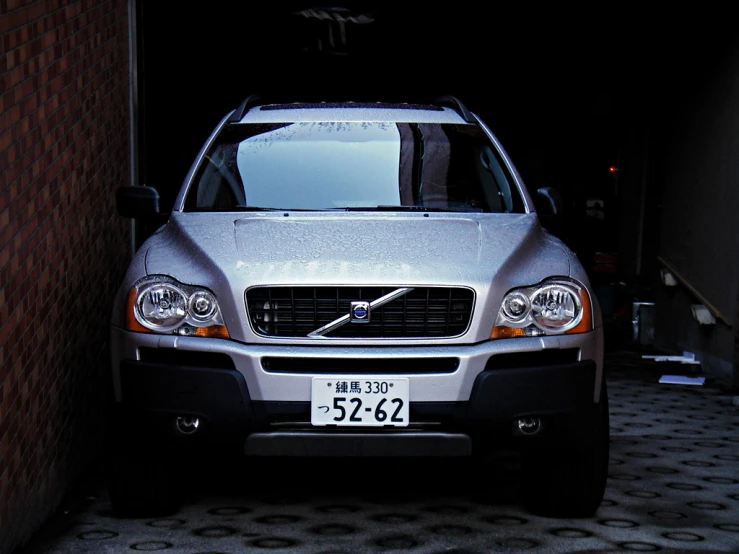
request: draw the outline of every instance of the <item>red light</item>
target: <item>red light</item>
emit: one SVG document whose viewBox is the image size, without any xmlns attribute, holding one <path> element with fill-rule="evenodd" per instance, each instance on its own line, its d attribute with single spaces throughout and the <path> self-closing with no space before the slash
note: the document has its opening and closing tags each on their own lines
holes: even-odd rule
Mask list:
<svg viewBox="0 0 739 554">
<path fill-rule="evenodd" d="M 618 168 L 614 166 L 610 166 L 608 169 L 609 172 L 613 174 L 617 172 L 618 170 Z"/>
</svg>

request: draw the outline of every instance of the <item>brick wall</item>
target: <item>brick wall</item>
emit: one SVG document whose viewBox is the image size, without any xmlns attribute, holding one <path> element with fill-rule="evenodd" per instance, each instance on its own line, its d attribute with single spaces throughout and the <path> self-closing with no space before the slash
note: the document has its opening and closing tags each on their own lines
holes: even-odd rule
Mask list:
<svg viewBox="0 0 739 554">
<path fill-rule="evenodd" d="M 129 74 L 127 4 L 124 0 L 0 0 L 0 307 L 0 552 L 6 552 L 25 542 L 96 459 L 95 447 L 104 428 L 103 401 L 107 393 L 108 355 L 108 323 L 112 296 L 128 260 L 128 223 L 114 215 L 114 190 L 129 181 Z"/>
</svg>

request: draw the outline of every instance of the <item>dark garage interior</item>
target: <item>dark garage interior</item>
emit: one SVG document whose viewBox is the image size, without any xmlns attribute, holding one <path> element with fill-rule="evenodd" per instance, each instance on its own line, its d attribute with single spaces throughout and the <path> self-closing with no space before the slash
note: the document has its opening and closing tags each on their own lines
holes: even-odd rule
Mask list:
<svg viewBox="0 0 739 554">
<path fill-rule="evenodd" d="M 728 110 L 737 34 L 720 12 L 703 14 L 651 13 L 626 8 L 583 19 L 580 13 L 558 9 L 534 13 L 521 6 L 398 7 L 359 3 L 330 6 L 290 3 L 267 7 L 229 7 L 227 11 L 210 10 L 190 19 L 159 4 L 137 3 L 139 118 L 137 182 L 159 188 L 164 206 L 171 203 L 197 151 L 219 120 L 250 93 L 279 101 L 314 100 L 429 101 L 442 95 L 455 95 L 491 126 L 515 161 L 531 191 L 548 185 L 559 189 L 567 211 L 559 235 L 576 251 L 600 287 L 602 305 L 610 326 L 609 345 L 633 340 L 634 302 L 644 303 L 649 328 L 642 330 L 641 344 L 677 351 L 707 348 L 702 342 L 723 342 L 726 356 L 733 337 L 726 325 L 736 311 L 737 271 L 721 277 L 710 270 L 712 259 L 693 261 L 690 250 L 703 251 L 694 241 L 685 249 L 688 229 L 716 213 L 690 199 L 695 181 L 686 177 L 703 168 L 682 166 L 689 158 L 676 152 L 705 148 L 707 156 L 732 133 L 731 117 L 711 109 Z M 655 314 L 652 305 L 661 289 L 660 270 L 670 268 L 691 292 L 685 302 L 710 304 L 724 328 L 712 337 L 677 337 L 675 329 L 653 338 L 653 318 L 663 316 L 663 327 L 675 319 L 667 313 Z M 694 163 L 711 163 L 724 180 L 733 169 L 730 150 L 721 156 Z M 730 250 L 737 245 L 733 234 L 718 233 L 715 248 Z M 731 381 L 730 368 L 716 359 L 715 368 Z M 185 99 L 198 104 L 198 110 L 187 110 Z M 721 192 L 732 196 L 730 183 L 723 184 Z"/>
<path fill-rule="evenodd" d="M 0 71 L 4 77 L 0 98 L 0 164 L 4 169 L 0 189 L 0 295 L 8 314 L 0 326 L 0 552 L 10 551 L 26 543 L 100 458 L 96 445 L 104 432 L 109 303 L 131 255 L 131 226 L 115 215 L 115 188 L 133 183 L 157 186 L 168 210 L 194 156 L 216 123 L 251 93 L 279 101 L 334 100 L 421 102 L 453 94 L 490 125 L 517 164 L 529 188 L 556 187 L 564 199 L 565 226 L 558 232 L 582 260 L 597 287 L 606 322 L 606 349 L 669 354 L 693 353 L 705 374 L 728 387 L 739 387 L 739 261 L 739 202 L 737 140 L 739 121 L 739 40 L 728 6 L 695 14 L 615 7 L 596 12 L 510 5 L 387 6 L 369 2 L 322 5 L 294 2 L 258 6 L 213 1 L 195 10 L 151 1 L 88 0 L 16 3 L 0 0 Z M 704 305 L 714 321 L 698 322 L 690 309 Z M 140 244 L 153 229 L 137 226 L 133 243 Z"/>
</svg>

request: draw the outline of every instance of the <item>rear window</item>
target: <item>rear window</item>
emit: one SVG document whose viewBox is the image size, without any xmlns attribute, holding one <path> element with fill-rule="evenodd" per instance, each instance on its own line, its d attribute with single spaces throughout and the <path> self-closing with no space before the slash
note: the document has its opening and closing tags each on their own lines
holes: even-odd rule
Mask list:
<svg viewBox="0 0 739 554">
<path fill-rule="evenodd" d="M 495 147 L 482 130 L 474 125 L 456 124 L 372 122 L 295 122 L 274 124 L 239 124 L 226 127 L 203 159 L 186 197 L 185 211 L 230 211 L 253 208 L 312 210 L 372 209 L 382 207 L 413 207 L 466 212 L 522 213 L 524 208 L 518 189 Z"/>
</svg>

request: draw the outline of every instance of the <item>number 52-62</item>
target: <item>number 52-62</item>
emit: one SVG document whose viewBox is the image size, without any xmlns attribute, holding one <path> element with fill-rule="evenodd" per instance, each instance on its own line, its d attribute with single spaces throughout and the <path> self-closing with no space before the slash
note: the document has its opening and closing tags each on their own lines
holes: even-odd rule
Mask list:
<svg viewBox="0 0 739 554">
<path fill-rule="evenodd" d="M 332 419 L 337 422 L 345 421 L 349 413 L 348 421 L 357 422 L 362 421 L 361 414 L 369 412 L 376 422 L 385 422 L 389 416 L 391 422 L 403 422 L 402 418 L 398 417 L 403 407 L 404 401 L 399 398 L 394 398 L 389 400 L 384 398 L 380 400 L 374 408 L 370 407 L 366 407 L 362 410 L 363 404 L 360 398 L 333 397 L 333 408 L 340 413 Z"/>
</svg>

